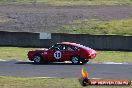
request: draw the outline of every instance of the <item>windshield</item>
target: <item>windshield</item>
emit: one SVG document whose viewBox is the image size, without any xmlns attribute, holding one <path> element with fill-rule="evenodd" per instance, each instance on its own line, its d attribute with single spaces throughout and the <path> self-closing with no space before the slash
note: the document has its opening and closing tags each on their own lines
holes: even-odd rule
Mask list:
<svg viewBox="0 0 132 88">
<path fill-rule="evenodd" d="M 90 47 L 86 47 L 86 46 L 81 45 L 78 47 L 83 48 L 88 50 L 92 49 Z"/>
<path fill-rule="evenodd" d="M 49 50 L 52 50 L 54 48 L 54 44 L 53 46 L 49 47 Z"/>
</svg>

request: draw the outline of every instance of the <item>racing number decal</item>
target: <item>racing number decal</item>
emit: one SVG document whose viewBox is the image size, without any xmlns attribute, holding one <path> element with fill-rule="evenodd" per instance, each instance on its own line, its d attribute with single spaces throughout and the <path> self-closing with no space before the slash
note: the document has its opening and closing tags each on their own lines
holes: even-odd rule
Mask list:
<svg viewBox="0 0 132 88">
<path fill-rule="evenodd" d="M 60 51 L 56 51 L 54 54 L 54 56 L 56 59 L 60 59 L 61 57 L 61 52 Z"/>
</svg>

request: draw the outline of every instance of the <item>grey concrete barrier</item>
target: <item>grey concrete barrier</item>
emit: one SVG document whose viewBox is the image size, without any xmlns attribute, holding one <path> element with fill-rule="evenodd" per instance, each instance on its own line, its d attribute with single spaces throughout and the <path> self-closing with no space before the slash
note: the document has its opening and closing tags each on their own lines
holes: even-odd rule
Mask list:
<svg viewBox="0 0 132 88">
<path fill-rule="evenodd" d="M 16 46 L 20 47 L 18 46 L 25 47 L 49 47 L 54 44 L 60 42 L 73 42 L 85 45 L 86 46 L 88 46 L 95 49 L 104 50 L 130 50 L 131 52 L 132 48 L 132 36 L 127 36 L 111 35 L 96 35 L 80 34 L 67 34 L 55 33 L 49 34 L 51 33 L 36 33 L 20 32 L 2 32 L 1 30 L 0 35 L 0 46 Z"/>
</svg>

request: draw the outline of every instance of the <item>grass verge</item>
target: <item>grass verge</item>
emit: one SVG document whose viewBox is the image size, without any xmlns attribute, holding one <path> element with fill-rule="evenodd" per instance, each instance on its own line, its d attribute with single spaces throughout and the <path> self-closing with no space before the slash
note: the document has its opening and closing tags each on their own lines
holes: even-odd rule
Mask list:
<svg viewBox="0 0 132 88">
<path fill-rule="evenodd" d="M 46 4 L 59 5 L 115 5 L 128 4 L 132 4 L 132 1 L 130 0 L 0 0 L 0 3 L 13 3 L 11 2 L 16 3 L 42 3 Z"/>
<path fill-rule="evenodd" d="M 62 33 L 70 33 L 81 34 L 79 33 L 84 34 L 90 34 L 94 35 L 92 34 L 99 35 L 132 35 L 132 19 L 119 20 L 105 21 L 101 21 L 94 19 L 92 20 L 78 20 L 74 21 L 71 23 L 67 25 L 62 26 L 61 28 L 57 30 L 57 32 Z"/>
<path fill-rule="evenodd" d="M 29 78 L 12 77 L 0 77 L 0 88 L 83 88 L 85 87 L 82 87 L 79 83 L 78 79 L 76 78 L 67 78 L 63 79 L 59 78 L 46 79 L 45 77 L 45 79 Z M 86 88 L 131 88 L 132 86 L 87 86 Z"/>
<path fill-rule="evenodd" d="M 97 51 L 97 57 L 91 61 L 94 62 L 132 62 L 132 57 L 131 59 L 132 55 L 132 52 L 118 51 Z"/>
<path fill-rule="evenodd" d="M 94 59 L 90 61 L 95 62 L 132 62 L 132 57 L 131 59 L 132 55 L 132 52 L 118 51 L 97 51 L 97 57 Z M 0 59 L 10 60 L 14 59 L 21 60 L 28 60 L 27 55 L 27 54 L 29 50 L 34 50 L 39 48 L 28 48 L 14 47 L 0 47 L 0 51 L 1 51 L 0 55 Z"/>
<path fill-rule="evenodd" d="M 29 60 L 27 58 L 27 54 L 29 50 L 34 50 L 39 48 L 30 48 L 16 47 L 0 47 L 0 52 L 1 50 L 0 55 L 0 59 L 9 60 L 15 59 L 20 60 Z"/>
</svg>

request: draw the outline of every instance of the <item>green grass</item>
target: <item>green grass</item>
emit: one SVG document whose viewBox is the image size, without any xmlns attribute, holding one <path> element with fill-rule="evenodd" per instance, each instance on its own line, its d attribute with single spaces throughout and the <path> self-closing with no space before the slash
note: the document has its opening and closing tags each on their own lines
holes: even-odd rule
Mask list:
<svg viewBox="0 0 132 88">
<path fill-rule="evenodd" d="M 81 86 L 77 78 L 67 78 L 63 79 L 59 78 L 45 79 L 28 78 L 13 77 L 0 77 L 0 88 L 85 88 Z M 88 87 L 84 87 L 87 88 L 131 88 L 132 86 L 86 86 Z"/>
<path fill-rule="evenodd" d="M 60 5 L 113 5 L 128 4 L 132 4 L 132 0 L 0 0 L 0 3 L 12 3 L 10 2 L 17 3 L 41 3 L 45 4 Z"/>
<path fill-rule="evenodd" d="M 97 57 L 94 59 L 90 61 L 95 62 L 132 62 L 132 57 L 131 59 L 132 55 L 132 52 L 118 51 L 97 51 Z M 27 48 L 13 47 L 0 47 L 0 52 L 1 50 L 0 55 L 0 59 L 10 60 L 14 59 L 21 60 L 28 60 L 27 55 L 27 54 L 29 50 L 34 50 L 38 48 Z"/>
<path fill-rule="evenodd" d="M 38 48 L 28 48 L 14 47 L 0 47 L 0 52 L 1 50 L 0 55 L 0 59 L 10 60 L 14 59 L 21 60 L 27 60 L 27 54 L 29 50 L 34 50 Z"/>
<path fill-rule="evenodd" d="M 97 51 L 97 57 L 93 60 L 91 61 L 94 62 L 132 62 L 132 57 L 131 59 L 132 55 L 132 52 L 116 51 Z"/>
<path fill-rule="evenodd" d="M 65 25 L 58 29 L 56 32 L 63 33 L 70 33 L 81 34 L 79 33 L 84 34 L 89 34 L 94 35 L 92 34 L 99 35 L 132 35 L 132 19 L 119 20 L 105 21 L 101 21 L 94 19 L 92 20 L 76 20 L 67 25 Z"/>
</svg>

